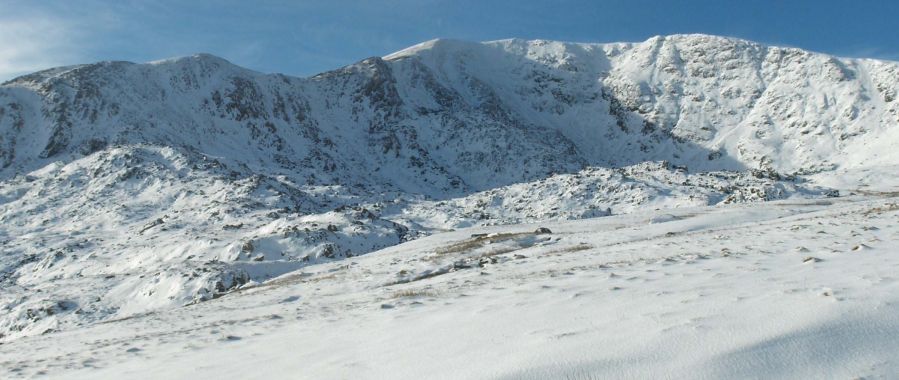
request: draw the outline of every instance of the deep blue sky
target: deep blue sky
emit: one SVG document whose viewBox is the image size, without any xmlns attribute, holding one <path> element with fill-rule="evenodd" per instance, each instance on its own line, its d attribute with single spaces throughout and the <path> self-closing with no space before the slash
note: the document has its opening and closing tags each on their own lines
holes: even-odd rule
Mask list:
<svg viewBox="0 0 899 380">
<path fill-rule="evenodd" d="M 518 1 L 420 0 L 350 1 L 122 1 L 44 1 L 0 0 L 0 80 L 51 66 L 107 60 L 126 60 L 139 62 L 203 52 L 215 54 L 255 70 L 306 76 L 372 56 L 384 55 L 422 41 L 440 37 L 480 41 L 514 37 L 589 42 L 640 41 L 657 34 L 704 33 L 739 37 L 771 44 L 792 46 L 838 55 L 899 60 L 899 1 L 887 0 L 765 0 L 684 0 Z"/>
</svg>

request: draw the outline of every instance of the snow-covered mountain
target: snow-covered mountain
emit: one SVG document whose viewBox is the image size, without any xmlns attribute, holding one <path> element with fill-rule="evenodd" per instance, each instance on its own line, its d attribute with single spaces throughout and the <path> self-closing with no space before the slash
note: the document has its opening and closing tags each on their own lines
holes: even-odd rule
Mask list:
<svg viewBox="0 0 899 380">
<path fill-rule="evenodd" d="M 550 173 L 571 172 L 587 166 L 619 166 L 657 159 L 708 170 L 770 167 L 782 172 L 808 172 L 835 167 L 897 162 L 890 149 L 876 149 L 876 143 L 887 145 L 899 122 L 899 65 L 891 62 L 837 58 L 796 49 L 769 47 L 741 40 L 699 35 L 656 37 L 637 44 L 585 44 L 514 40 L 479 43 L 439 40 L 427 42 L 382 58 L 371 58 L 344 68 L 305 79 L 252 72 L 206 54 L 145 64 L 110 62 L 53 69 L 17 78 L 2 85 L 2 157 L 5 176 L 26 172 L 71 155 L 86 154 L 114 145 L 159 144 L 227 158 L 251 167 L 262 166 L 303 178 L 308 183 L 363 185 L 390 181 L 399 191 L 454 194 L 541 178 Z"/>
<path fill-rule="evenodd" d="M 16 78 L 0 86 L 0 169 L 0 341 L 205 300 L 313 263 L 363 254 L 440 231 L 470 226 L 595 217 L 638 210 L 836 194 L 819 185 L 846 173 L 868 173 L 899 165 L 899 152 L 891 147 L 899 138 L 899 63 L 848 59 L 720 37 L 681 35 L 653 38 L 641 43 L 589 44 L 515 40 L 476 43 L 438 39 L 309 78 L 252 72 L 213 56 L 201 55 L 147 63 L 105 62 L 52 69 Z"/>
</svg>

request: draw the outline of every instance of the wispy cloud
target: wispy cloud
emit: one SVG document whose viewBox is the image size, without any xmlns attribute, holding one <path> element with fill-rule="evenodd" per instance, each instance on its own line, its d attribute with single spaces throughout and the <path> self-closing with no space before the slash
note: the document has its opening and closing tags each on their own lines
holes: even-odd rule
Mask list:
<svg viewBox="0 0 899 380">
<path fill-rule="evenodd" d="M 0 12 L 0 80 L 6 80 L 18 75 L 56 66 L 94 61 L 96 50 L 106 42 L 102 36 L 122 27 L 124 23 L 109 4 L 92 0 L 73 2 L 46 1 L 40 2 L 9 0 L 2 0 L 3 12 Z"/>
<path fill-rule="evenodd" d="M 889 50 L 877 47 L 865 47 L 861 48 L 856 48 L 848 50 L 840 55 L 853 58 L 869 58 L 894 61 L 899 61 L 899 51 L 893 50 Z"/>
<path fill-rule="evenodd" d="M 20 15 L 15 18 L 0 18 L 0 75 L 0 80 L 41 69 L 69 63 L 77 62 L 79 58 L 78 43 L 83 35 L 67 21 L 39 14 L 30 15 Z"/>
<path fill-rule="evenodd" d="M 732 10 L 708 5 L 703 17 L 692 18 L 682 5 L 648 6 L 636 4 L 643 0 L 609 1 L 600 6 L 586 0 L 531 1 L 526 4 L 513 0 L 480 1 L 408 0 L 308 0 L 304 1 L 262 0 L 251 2 L 236 0 L 77 0 L 0 0 L 0 80 L 54 66 L 109 60 L 147 61 L 202 52 L 220 55 L 237 64 L 261 71 L 308 75 L 339 67 L 370 56 L 388 54 L 419 42 L 438 37 L 485 40 L 513 37 L 556 39 L 601 42 L 641 40 L 655 34 L 694 32 L 731 35 L 775 44 L 800 47 L 845 56 L 899 60 L 895 34 L 880 31 L 895 25 L 887 16 L 870 22 L 857 21 L 854 34 L 839 31 L 827 36 L 807 31 L 820 29 L 813 24 L 796 26 L 790 15 L 767 12 L 768 6 L 753 5 L 745 18 L 734 19 Z M 822 8 L 822 16 L 841 16 Z M 761 24 L 781 25 L 777 28 L 758 28 Z M 885 10 L 876 14 L 896 14 Z M 672 12 L 683 17 L 669 17 Z M 643 15 L 644 7 L 651 17 Z"/>
</svg>

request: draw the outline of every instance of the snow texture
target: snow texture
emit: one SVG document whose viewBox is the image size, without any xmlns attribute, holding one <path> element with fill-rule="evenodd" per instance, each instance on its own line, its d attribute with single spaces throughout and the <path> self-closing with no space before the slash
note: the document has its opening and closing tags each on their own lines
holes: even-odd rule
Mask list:
<svg viewBox="0 0 899 380">
<path fill-rule="evenodd" d="M 105 62 L 52 69 L 17 78 L 0 85 L 0 337 L 0 377 L 21 376 L 179 378 L 199 369 L 205 375 L 337 378 L 371 373 L 373 377 L 564 378 L 644 377 L 668 373 L 680 377 L 784 377 L 877 376 L 897 373 L 892 277 L 896 178 L 899 156 L 899 63 L 843 58 L 715 36 L 675 34 L 638 43 L 582 44 L 518 39 L 476 43 L 439 39 L 308 78 L 254 72 L 206 54 L 147 63 Z M 282 355 L 289 346 L 303 361 Z"/>
</svg>

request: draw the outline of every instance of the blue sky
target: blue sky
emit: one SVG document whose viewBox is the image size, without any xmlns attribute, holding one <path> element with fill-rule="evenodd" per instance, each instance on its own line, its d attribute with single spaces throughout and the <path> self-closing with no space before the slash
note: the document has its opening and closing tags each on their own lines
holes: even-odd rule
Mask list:
<svg viewBox="0 0 899 380">
<path fill-rule="evenodd" d="M 48 67 L 105 60 L 126 60 L 140 62 L 201 52 L 213 53 L 255 70 L 305 76 L 345 65 L 367 57 L 384 55 L 416 43 L 438 37 L 471 40 L 488 40 L 515 37 L 591 42 L 641 41 L 654 35 L 681 33 L 704 33 L 739 37 L 771 44 L 791 46 L 838 55 L 899 60 L 899 1 L 885 0 L 803 0 L 785 1 L 638 0 L 472 1 L 466 0 L 304 1 L 101 1 L 97 0 L 51 1 L 0 0 L 0 80 Z"/>
</svg>

